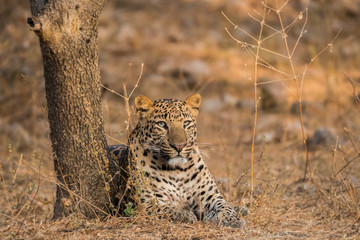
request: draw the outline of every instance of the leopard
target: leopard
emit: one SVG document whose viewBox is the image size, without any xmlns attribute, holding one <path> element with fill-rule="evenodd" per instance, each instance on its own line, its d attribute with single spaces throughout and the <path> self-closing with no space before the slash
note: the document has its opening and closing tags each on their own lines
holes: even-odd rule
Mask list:
<svg viewBox="0 0 360 240">
<path fill-rule="evenodd" d="M 148 214 L 154 214 L 168 217 L 175 221 L 180 221 L 192 223 L 197 222 L 214 222 L 219 225 L 227 227 L 238 228 L 246 226 L 243 218 L 238 216 L 238 212 L 224 198 L 220 191 L 201 154 L 197 140 L 197 118 L 201 101 L 201 95 L 197 93 L 189 97 L 185 101 L 174 99 L 161 99 L 153 101 L 145 96 L 136 96 L 135 101 L 135 106 L 138 123 L 129 135 L 128 140 L 128 145 L 111 145 L 108 150 L 122 161 L 126 157 L 138 174 L 131 174 L 127 185 L 136 186 L 134 191 L 139 203 Z"/>
</svg>

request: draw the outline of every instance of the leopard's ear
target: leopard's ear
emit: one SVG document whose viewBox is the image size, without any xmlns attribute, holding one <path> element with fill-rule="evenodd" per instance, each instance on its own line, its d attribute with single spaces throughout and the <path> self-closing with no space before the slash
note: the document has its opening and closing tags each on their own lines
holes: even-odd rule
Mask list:
<svg viewBox="0 0 360 240">
<path fill-rule="evenodd" d="M 153 102 L 148 98 L 144 96 L 137 96 L 135 99 L 135 105 L 137 113 L 138 116 L 140 120 L 145 118 L 149 116 L 153 111 L 154 109 Z"/>
<path fill-rule="evenodd" d="M 201 103 L 201 95 L 199 94 L 195 94 L 187 98 L 185 102 L 186 104 L 189 108 L 191 112 L 192 116 L 192 117 L 196 118 L 198 114 L 199 111 L 199 107 Z"/>
</svg>

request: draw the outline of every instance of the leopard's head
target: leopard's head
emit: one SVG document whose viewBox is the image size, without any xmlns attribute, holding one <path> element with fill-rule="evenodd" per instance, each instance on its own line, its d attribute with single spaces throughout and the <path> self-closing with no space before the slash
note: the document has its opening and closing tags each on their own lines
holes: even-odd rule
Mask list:
<svg viewBox="0 0 360 240">
<path fill-rule="evenodd" d="M 153 102 L 148 98 L 144 96 L 139 96 L 135 98 L 135 105 L 139 119 L 138 126 L 139 131 L 138 134 L 140 144 L 148 151 L 152 151 L 160 156 L 162 160 L 167 161 L 168 164 L 173 165 L 186 163 L 190 154 L 197 145 L 196 119 L 198 114 L 201 98 L 200 94 L 195 94 L 183 101 L 172 99 L 161 99 Z"/>
</svg>

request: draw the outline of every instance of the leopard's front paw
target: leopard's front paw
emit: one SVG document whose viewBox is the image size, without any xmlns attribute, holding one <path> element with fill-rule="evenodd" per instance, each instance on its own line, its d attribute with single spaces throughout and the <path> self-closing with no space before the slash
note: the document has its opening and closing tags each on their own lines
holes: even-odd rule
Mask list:
<svg viewBox="0 0 360 240">
<path fill-rule="evenodd" d="M 246 225 L 245 221 L 243 219 L 237 218 L 233 218 L 229 219 L 225 218 L 226 219 L 222 219 L 220 222 L 222 226 L 230 227 L 234 228 L 238 228 L 245 227 Z"/>
<path fill-rule="evenodd" d="M 218 214 L 218 217 L 220 225 L 228 227 L 237 228 L 245 227 L 246 225 L 245 221 L 243 219 L 239 218 L 235 215 L 231 213 L 223 212 L 222 212 Z"/>
<path fill-rule="evenodd" d="M 183 209 L 182 211 L 178 211 L 172 214 L 172 219 L 175 221 L 179 221 L 189 223 L 194 223 L 198 221 L 197 217 L 196 216 L 193 212 L 189 210 L 185 210 Z"/>
</svg>

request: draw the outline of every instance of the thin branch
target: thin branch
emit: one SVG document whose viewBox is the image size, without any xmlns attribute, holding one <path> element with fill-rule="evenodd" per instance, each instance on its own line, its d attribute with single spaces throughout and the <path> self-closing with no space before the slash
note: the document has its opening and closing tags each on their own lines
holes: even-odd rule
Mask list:
<svg viewBox="0 0 360 240">
<path fill-rule="evenodd" d="M 233 185 L 233 187 L 236 187 L 241 180 L 247 175 L 248 175 L 251 170 L 251 166 L 245 173 L 243 173 Z M 260 152 L 260 154 L 259 158 L 256 162 L 254 166 L 258 166 L 256 165 L 260 164 L 261 160 L 262 160 L 263 152 Z"/>
<path fill-rule="evenodd" d="M 239 40 L 232 35 L 226 27 L 225 28 L 225 29 L 229 36 L 237 43 L 242 45 L 242 48 L 248 48 L 250 45 L 250 47 L 258 49 L 275 55 L 283 58 L 288 59 L 288 57 L 287 56 L 277 52 L 270 50 L 266 48 L 260 47 L 262 46 L 258 47 L 257 45 L 252 44 Z"/>
<path fill-rule="evenodd" d="M 18 234 L 20 230 L 24 224 L 27 217 L 30 211 L 30 207 L 31 207 L 35 199 L 35 198 L 39 192 L 41 181 L 41 177 L 40 173 L 41 167 L 41 161 L 39 161 L 39 166 L 38 173 L 39 171 L 38 178 L 38 185 L 35 193 L 29 205 L 29 208 L 25 215 L 25 216 L 23 220 L 19 226 L 15 234 L 14 235 L 15 238 Z M 20 214 L 19 212 L 18 215 Z"/>
<path fill-rule="evenodd" d="M 358 154 L 350 160 L 339 170 L 337 172 L 334 176 L 333 178 L 334 178 L 339 174 L 349 165 L 354 161 L 358 159 L 360 159 L 360 153 Z"/>
<path fill-rule="evenodd" d="M 123 95 L 119 93 L 114 90 L 111 89 L 107 87 L 102 84 L 101 83 L 101 87 L 102 87 L 110 92 L 115 94 L 125 99 L 125 95 L 124 97 Z"/>
<path fill-rule="evenodd" d="M 21 165 L 23 157 L 23 154 L 21 154 L 20 157 L 16 170 L 13 177 L 12 184 L 14 184 L 16 180 L 17 174 Z"/>
<path fill-rule="evenodd" d="M 343 74 L 345 75 L 347 79 L 350 83 L 352 85 L 353 93 L 354 100 L 357 107 L 358 112 L 360 113 L 360 99 L 358 95 L 357 96 L 356 85 L 360 83 L 355 82 L 352 78 L 345 73 Z"/>
<path fill-rule="evenodd" d="M 305 20 L 303 25 L 296 42 L 294 46 L 290 56 L 293 57 L 294 54 L 300 41 L 300 40 L 305 32 L 305 28 L 307 24 L 308 18 L 308 8 L 305 8 Z M 298 16 L 302 16 L 302 13 L 301 11 L 301 15 Z"/>
<path fill-rule="evenodd" d="M 282 30 L 279 30 L 272 26 L 266 23 L 264 23 L 264 27 L 265 26 L 270 29 L 274 31 L 274 33 L 262 39 L 263 42 L 268 39 L 273 37 L 274 36 L 278 34 L 281 34 Z M 290 31 L 295 24 L 299 21 L 299 17 L 296 17 L 289 25 L 285 27 L 285 31 L 288 32 Z M 261 23 L 261 21 L 257 18 L 249 13 L 247 14 L 254 20 L 259 23 Z M 255 13 L 259 14 L 261 16 L 258 12 Z M 300 17 L 300 14 L 299 15 Z"/>
<path fill-rule="evenodd" d="M 259 65 L 265 67 L 278 73 L 288 78 L 290 78 L 289 74 L 276 68 L 269 63 L 264 60 L 261 58 L 259 58 L 259 61 L 261 61 L 261 63 L 259 63 Z M 291 79 L 293 79 L 292 77 Z"/>
<path fill-rule="evenodd" d="M 261 42 L 265 20 L 266 12 L 266 8 L 264 8 L 263 13 L 263 19 L 261 22 L 259 34 L 257 44 L 257 48 L 254 65 L 254 115 L 253 130 L 252 134 L 251 155 L 251 196 L 252 196 L 254 188 L 254 158 L 255 144 L 256 128 L 257 124 L 258 106 L 257 88 L 258 74 L 258 62 L 261 45 Z"/>
<path fill-rule="evenodd" d="M 133 88 L 129 95 L 129 99 L 130 98 L 135 90 L 138 86 L 141 79 L 143 73 L 144 63 L 142 63 L 141 66 L 141 68 L 139 76 L 136 83 Z"/>
<path fill-rule="evenodd" d="M 5 182 L 5 178 L 2 166 L 2 164 L 0 161 L 0 170 L 2 182 L 4 190 L 7 203 L 10 205 L 10 201 L 8 192 L 7 187 Z M 12 215 L 13 218 L 14 216 L 14 214 L 12 209 L 10 206 L 10 211 Z"/>
<path fill-rule="evenodd" d="M 233 25 L 234 29 L 238 29 L 252 39 L 256 42 L 258 41 L 258 40 L 246 31 L 241 28 L 237 25 L 235 24 L 231 21 L 230 20 L 224 13 L 223 11 L 222 14 L 226 19 L 227 19 L 229 23 Z"/>
<path fill-rule="evenodd" d="M 333 47 L 333 44 L 340 34 L 342 30 L 342 28 L 340 28 L 340 29 L 332 40 L 328 43 L 326 47 L 325 47 L 312 58 L 311 59 L 309 63 L 307 64 L 309 65 L 313 62 L 321 55 L 322 55 L 322 53 L 328 49 Z"/>
<path fill-rule="evenodd" d="M 106 134 L 106 136 L 112 140 L 113 140 L 121 144 L 126 145 L 126 143 L 124 143 L 121 141 L 115 138 L 110 135 Z"/>
<path fill-rule="evenodd" d="M 293 80 L 292 76 L 291 78 L 287 78 L 271 80 L 267 81 L 261 82 L 257 84 L 258 86 L 263 85 L 274 83 L 281 83 Z"/>
</svg>

